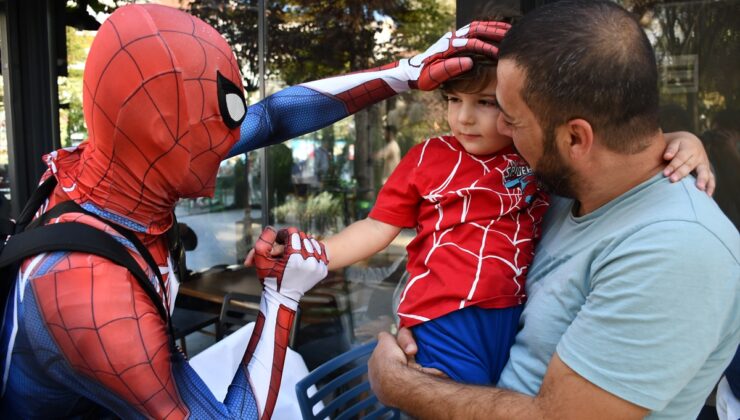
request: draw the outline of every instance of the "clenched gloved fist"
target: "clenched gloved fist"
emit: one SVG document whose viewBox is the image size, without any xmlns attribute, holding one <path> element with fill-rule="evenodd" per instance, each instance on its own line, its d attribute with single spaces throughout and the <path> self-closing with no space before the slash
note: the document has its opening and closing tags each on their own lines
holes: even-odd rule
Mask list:
<svg viewBox="0 0 740 420">
<path fill-rule="evenodd" d="M 278 230 L 268 226 L 262 232 L 254 248 L 253 253 L 247 257 L 247 264 L 253 263 L 257 270 L 258 276 L 264 287 L 297 302 L 305 293 L 326 276 L 328 271 L 327 267 L 328 261 L 324 245 L 294 227 Z M 273 255 L 275 244 L 284 246 L 283 254 Z"/>
</svg>

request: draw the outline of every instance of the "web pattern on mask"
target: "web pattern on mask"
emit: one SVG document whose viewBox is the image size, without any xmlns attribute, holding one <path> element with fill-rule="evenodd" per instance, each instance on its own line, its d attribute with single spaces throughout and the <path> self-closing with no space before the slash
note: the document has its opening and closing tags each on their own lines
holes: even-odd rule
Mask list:
<svg viewBox="0 0 740 420">
<path fill-rule="evenodd" d="M 98 204 L 126 217 L 138 214 L 165 197 L 170 201 L 178 199 L 172 194 L 190 197 L 208 195 L 215 186 L 216 172 L 222 159 L 238 138 L 238 129 L 230 129 L 224 124 L 218 108 L 217 69 L 237 85 L 241 86 L 238 66 L 232 52 L 225 43 L 213 39 L 211 28 L 204 29 L 205 23 L 191 16 L 167 22 L 168 28 L 159 28 L 155 26 L 130 29 L 130 21 L 120 21 L 114 14 L 106 39 L 108 43 L 117 42 L 119 50 L 106 51 L 96 56 L 100 58 L 86 72 L 84 82 L 85 118 L 90 134 L 90 148 L 96 151 L 96 162 L 91 166 L 90 154 L 83 154 L 77 172 L 94 195 L 96 191 L 110 191 L 108 198 L 96 195 Z M 117 85 L 124 86 L 120 90 L 126 97 L 112 97 L 111 92 L 118 94 Z M 102 155 L 107 162 L 107 167 L 101 168 L 98 160 Z M 185 191 L 173 191 L 173 183 L 178 183 Z M 152 9 L 148 12 L 155 17 L 159 9 Z"/>
</svg>

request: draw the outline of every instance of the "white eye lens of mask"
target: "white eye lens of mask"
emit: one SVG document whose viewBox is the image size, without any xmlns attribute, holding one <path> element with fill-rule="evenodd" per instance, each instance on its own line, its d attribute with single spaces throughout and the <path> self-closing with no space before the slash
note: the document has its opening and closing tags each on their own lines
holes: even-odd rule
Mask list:
<svg viewBox="0 0 740 420">
<path fill-rule="evenodd" d="M 240 121 L 245 114 L 246 110 L 244 102 L 240 96 L 236 94 L 232 93 L 226 94 L 226 99 L 227 109 L 230 117 L 235 121 Z"/>
<path fill-rule="evenodd" d="M 246 115 L 247 106 L 241 88 L 233 82 L 225 77 L 218 71 L 216 77 L 217 88 L 216 92 L 218 99 L 219 112 L 224 123 L 229 129 L 235 129 L 239 127 Z"/>
</svg>

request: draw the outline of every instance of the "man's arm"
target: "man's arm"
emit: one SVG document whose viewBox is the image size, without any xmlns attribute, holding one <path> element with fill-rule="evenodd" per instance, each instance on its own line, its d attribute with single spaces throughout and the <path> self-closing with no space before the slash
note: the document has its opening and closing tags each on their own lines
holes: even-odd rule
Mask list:
<svg viewBox="0 0 740 420">
<path fill-rule="evenodd" d="M 229 157 L 244 153 L 248 151 L 278 143 L 329 125 L 373 104 L 410 89 L 434 90 L 445 81 L 469 70 L 474 65 L 470 57 L 453 57 L 461 53 L 474 53 L 496 57 L 497 48 L 486 42 L 499 42 L 510 25 L 499 22 L 474 22 L 453 33 L 447 33 L 422 54 L 377 68 L 302 84 L 284 89 L 249 107 L 241 128 L 240 139 L 229 152 Z"/>
<path fill-rule="evenodd" d="M 27 285 L 33 298 L 26 300 L 24 318 L 32 348 L 49 376 L 63 386 L 124 418 L 150 417 L 155 418 L 236 418 L 243 419 L 270 418 L 277 399 L 292 320 L 302 294 L 326 275 L 326 257 L 321 244 L 294 230 L 285 231 L 283 236 L 286 252 L 279 258 L 267 257 L 277 232 L 268 229 L 260 237 L 256 259 L 260 262 L 258 273 L 264 285 L 259 317 L 239 368 L 233 377 L 223 403 L 218 401 L 181 354 L 173 350 L 165 324 L 158 314 L 155 306 L 127 269 L 100 257 L 76 253 L 57 253 L 47 258 L 55 264 L 44 263 L 44 270 L 37 270 Z"/>
<path fill-rule="evenodd" d="M 372 389 L 384 404 L 397 407 L 415 417 L 433 419 L 449 419 L 453 418 L 468 419 L 531 419 L 554 418 L 583 419 L 638 419 L 648 415 L 648 410 L 621 399 L 607 392 L 588 381 L 564 364 L 555 353 L 550 363 L 539 393 L 534 397 L 503 389 L 462 384 L 425 373 L 416 365 L 407 363 L 405 354 L 401 347 L 414 346 L 409 329 L 401 329 L 398 342 L 390 334 L 380 333 L 379 342 L 369 362 L 369 372 Z"/>
</svg>

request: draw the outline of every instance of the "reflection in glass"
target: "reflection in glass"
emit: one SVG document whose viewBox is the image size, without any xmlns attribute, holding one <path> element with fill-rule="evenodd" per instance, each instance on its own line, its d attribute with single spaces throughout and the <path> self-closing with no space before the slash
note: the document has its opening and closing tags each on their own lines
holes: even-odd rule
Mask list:
<svg viewBox="0 0 740 420">
<path fill-rule="evenodd" d="M 231 241 L 248 242 L 235 235 L 241 228 L 234 228 L 249 215 L 251 229 L 242 227 L 253 244 L 262 229 L 257 224 L 262 203 L 269 202 L 268 215 L 277 227 L 294 225 L 319 238 L 332 235 L 351 223 L 367 216 L 384 181 L 403 155 L 413 146 L 429 136 L 446 130 L 444 104 L 438 94 L 412 91 L 380 103 L 328 127 L 266 149 L 266 168 L 262 168 L 256 152 L 245 157 L 247 204 L 230 209 L 203 202 L 181 203 L 177 210 L 180 221 L 190 224 L 199 236 L 199 248 L 207 249 L 211 256 L 202 259 L 198 249 L 188 255 L 188 265 L 194 269 L 203 269 L 214 263 L 231 264 L 241 255 Z M 424 49 L 454 25 L 454 1 L 421 0 L 415 9 L 405 3 L 374 1 L 335 3 L 303 3 L 299 6 L 284 7 L 286 2 L 268 2 L 267 26 L 266 89 L 268 95 L 290 85 L 374 67 Z M 403 232 L 386 250 L 362 263 L 330 275 L 304 298 L 296 347 L 311 368 L 335 354 L 346 350 L 352 341 L 372 339 L 380 330 L 389 330 L 394 321 L 393 297 L 405 273 L 405 247 L 415 234 L 413 230 Z M 191 6 L 192 12 L 215 26 L 231 43 L 242 66 L 248 92 L 257 90 L 257 29 L 256 2 L 224 3 L 195 0 Z M 261 187 L 266 173 L 269 181 L 266 192 Z"/>
<path fill-rule="evenodd" d="M 711 160 L 717 179 L 717 186 L 714 199 L 736 226 L 740 226 L 740 141 L 740 81 L 735 70 L 740 66 L 740 57 L 737 53 L 737 47 L 740 43 L 740 8 L 736 0 L 711 1 L 707 0 L 651 3 L 624 0 L 620 2 L 640 17 L 640 21 L 655 49 L 660 76 L 661 110 L 661 124 L 664 131 L 686 130 L 699 134 Z"/>
<path fill-rule="evenodd" d="M 252 226 L 252 220 L 259 220 L 259 213 L 251 214 L 253 210 L 248 206 L 248 196 L 247 157 L 242 155 L 225 160 L 221 163 L 217 176 L 214 197 L 203 197 L 195 199 L 182 199 L 175 208 L 178 222 L 187 224 L 198 236 L 198 245 L 195 250 L 188 253 L 188 267 L 193 270 L 200 270 L 223 264 L 226 265 L 241 264 L 249 250 L 244 238 L 250 236 L 248 232 L 252 229 L 259 230 L 259 226 Z"/>
</svg>

